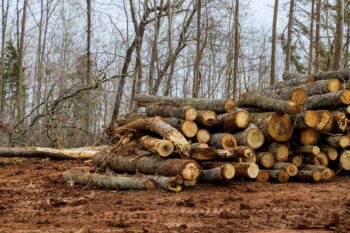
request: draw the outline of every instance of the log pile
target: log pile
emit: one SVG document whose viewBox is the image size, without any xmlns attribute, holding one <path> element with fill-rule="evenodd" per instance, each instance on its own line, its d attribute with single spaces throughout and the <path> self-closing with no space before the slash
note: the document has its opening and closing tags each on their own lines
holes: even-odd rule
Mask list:
<svg viewBox="0 0 350 233">
<path fill-rule="evenodd" d="M 350 92 L 348 88 L 349 70 L 334 71 L 311 75 L 304 75 L 287 72 L 283 75 L 284 81 L 277 82 L 275 86 L 258 93 L 244 93 L 237 100 L 229 99 L 206 99 L 174 98 L 144 95 L 136 95 L 135 100 L 138 106 L 143 108 L 143 113 L 134 113 L 119 120 L 116 125 L 108 130 L 108 134 L 116 144 L 112 150 L 94 155 L 93 162 L 95 171 L 103 174 L 97 176 L 79 175 L 75 172 L 64 173 L 66 178 L 83 184 L 89 179 L 99 187 L 113 187 L 120 183 L 120 189 L 152 189 L 158 186 L 164 189 L 179 192 L 184 187 L 192 186 L 198 183 L 226 183 L 232 180 L 256 180 L 262 182 L 269 181 L 283 183 L 291 181 L 312 182 L 327 181 L 341 170 L 350 170 L 350 135 L 348 131 L 348 117 L 350 113 Z M 108 185 L 109 180 L 114 185 Z"/>
</svg>

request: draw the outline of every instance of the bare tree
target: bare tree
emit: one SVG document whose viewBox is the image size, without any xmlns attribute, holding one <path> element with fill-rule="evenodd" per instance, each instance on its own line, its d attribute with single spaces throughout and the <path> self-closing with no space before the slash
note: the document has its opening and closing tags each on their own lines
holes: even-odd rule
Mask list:
<svg viewBox="0 0 350 233">
<path fill-rule="evenodd" d="M 6 0 L 2 0 L 1 3 L 1 13 L 2 19 L 1 23 L 2 27 L 1 34 L 1 65 L 0 76 L 1 74 L 0 81 L 0 117 L 1 119 L 4 111 L 5 99 L 5 79 L 4 81 L 5 73 L 5 52 L 6 40 L 7 24 L 9 9 L 10 3 L 9 5 L 9 0 L 6 1 L 6 4 L 5 1 Z"/>
<path fill-rule="evenodd" d="M 235 24 L 234 29 L 234 60 L 233 85 L 233 97 L 236 97 L 237 93 L 237 89 L 238 75 L 238 65 L 240 46 L 240 42 L 239 37 L 240 39 L 239 30 L 239 0 L 236 0 L 235 12 L 235 16 L 234 23 Z"/>
<path fill-rule="evenodd" d="M 343 45 L 344 24 L 344 0 L 337 0 L 336 9 L 337 15 L 336 26 L 336 30 L 334 42 L 334 49 L 333 66 L 333 70 L 337 70 L 341 68 L 342 55 Z"/>
<path fill-rule="evenodd" d="M 194 75 L 193 86 L 192 95 L 195 99 L 196 98 L 198 97 L 201 79 L 200 65 L 201 59 L 201 6 L 201 0 L 196 0 L 197 16 L 197 26 L 196 31 L 197 29 L 196 38 L 196 58 L 194 68 Z"/>
<path fill-rule="evenodd" d="M 292 48 L 291 49 L 292 38 L 292 33 L 294 17 L 294 7 L 295 3 L 294 0 L 290 0 L 289 16 L 288 23 L 288 31 L 286 49 L 286 54 L 285 69 L 286 71 L 290 71 L 290 67 Z"/>
<path fill-rule="evenodd" d="M 313 63 L 312 65 L 313 60 L 314 42 L 313 35 L 314 37 L 314 10 L 315 0 L 312 0 L 311 3 L 311 16 L 309 34 L 310 34 L 309 39 L 309 47 L 308 64 L 308 74 L 311 74 L 313 70 Z"/>
<path fill-rule="evenodd" d="M 275 84 L 276 80 L 276 48 L 277 42 L 276 44 L 277 38 L 276 32 L 277 28 L 277 20 L 279 0 L 275 0 L 274 9 L 273 21 L 272 28 L 272 39 L 271 58 L 271 62 L 270 81 L 270 85 L 272 86 Z"/>
<path fill-rule="evenodd" d="M 315 56 L 314 69 L 316 73 L 319 73 L 320 71 L 320 49 L 321 51 L 320 44 L 320 37 L 321 19 L 321 8 L 322 0 L 315 0 L 317 1 L 316 6 L 316 23 L 315 42 Z"/>
</svg>

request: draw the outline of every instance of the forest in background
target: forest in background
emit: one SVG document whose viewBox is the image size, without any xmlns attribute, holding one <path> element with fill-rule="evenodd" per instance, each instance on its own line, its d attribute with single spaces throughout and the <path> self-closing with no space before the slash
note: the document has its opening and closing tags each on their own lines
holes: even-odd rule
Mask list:
<svg viewBox="0 0 350 233">
<path fill-rule="evenodd" d="M 115 121 L 118 117 L 136 109 L 132 98 L 136 94 L 150 94 L 174 97 L 235 98 L 241 93 L 259 91 L 272 84 L 287 70 L 305 73 L 314 73 L 348 67 L 350 57 L 350 0 L 330 0 L 270 1 L 274 9 L 273 24 L 262 26 L 254 21 L 251 1 L 211 0 L 146 0 L 142 1 L 128 0 L 119 1 L 65 0 L 1 0 L 1 37 L 0 90 L 1 145 L 15 145 L 66 146 L 71 147 L 101 142 L 104 127 Z M 282 26 L 278 19 L 281 13 L 288 16 Z"/>
</svg>

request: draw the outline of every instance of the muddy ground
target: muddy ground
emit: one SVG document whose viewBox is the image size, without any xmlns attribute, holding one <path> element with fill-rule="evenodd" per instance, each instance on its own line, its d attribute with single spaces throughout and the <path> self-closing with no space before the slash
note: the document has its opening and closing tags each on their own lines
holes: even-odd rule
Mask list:
<svg viewBox="0 0 350 233">
<path fill-rule="evenodd" d="M 159 191 L 114 191 L 102 190 L 87 186 L 75 186 L 71 187 L 63 181 L 62 172 L 68 168 L 86 166 L 83 161 L 57 161 L 43 160 L 29 162 L 24 164 L 0 166 L 0 232 L 150 232 L 280 232 L 286 233 L 295 232 L 350 232 L 350 177 L 342 176 L 326 183 L 312 184 L 297 183 L 279 184 L 268 184 L 253 182 L 234 181 L 229 184 L 220 186 L 210 185 L 202 185 L 176 194 Z"/>
</svg>

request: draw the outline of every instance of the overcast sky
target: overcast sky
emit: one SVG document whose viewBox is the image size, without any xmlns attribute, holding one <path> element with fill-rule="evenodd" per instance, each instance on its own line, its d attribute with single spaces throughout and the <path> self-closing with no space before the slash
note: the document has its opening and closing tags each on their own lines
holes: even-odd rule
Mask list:
<svg viewBox="0 0 350 233">
<path fill-rule="evenodd" d="M 256 21 L 262 24 L 262 25 L 270 27 L 272 26 L 273 12 L 274 0 L 248 0 L 251 2 L 250 4 L 252 16 L 258 20 Z M 286 23 L 286 11 L 283 11 L 283 5 L 287 2 L 289 2 L 289 0 L 280 0 L 279 3 L 279 12 L 278 21 L 280 27 L 285 21 Z"/>
</svg>

